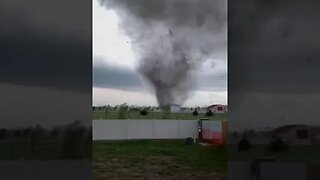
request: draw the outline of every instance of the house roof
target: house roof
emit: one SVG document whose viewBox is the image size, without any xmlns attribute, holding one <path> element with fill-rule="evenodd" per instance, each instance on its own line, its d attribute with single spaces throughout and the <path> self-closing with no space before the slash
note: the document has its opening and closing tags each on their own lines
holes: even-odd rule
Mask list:
<svg viewBox="0 0 320 180">
<path fill-rule="evenodd" d="M 275 134 L 278 134 L 286 132 L 291 129 L 293 128 L 302 127 L 307 127 L 307 128 L 310 126 L 299 124 L 293 124 L 291 125 L 285 125 L 277 128 L 273 130 L 274 135 Z"/>
<path fill-rule="evenodd" d="M 214 104 L 209 106 L 206 108 L 210 108 L 220 106 L 226 106 L 224 105 L 218 104 Z"/>
</svg>

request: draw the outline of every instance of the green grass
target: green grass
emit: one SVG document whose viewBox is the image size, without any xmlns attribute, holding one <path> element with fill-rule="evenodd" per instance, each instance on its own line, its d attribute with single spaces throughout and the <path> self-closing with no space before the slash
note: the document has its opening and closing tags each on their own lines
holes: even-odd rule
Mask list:
<svg viewBox="0 0 320 180">
<path fill-rule="evenodd" d="M 144 140 L 142 141 L 95 141 L 93 147 L 93 155 L 94 163 L 93 167 L 94 179 L 141 179 L 145 178 L 150 179 L 166 179 L 174 177 L 178 179 L 190 178 L 197 179 L 201 178 L 210 179 L 218 178 L 219 179 L 226 179 L 227 157 L 227 153 L 226 149 L 222 149 L 209 146 L 202 146 L 197 144 L 191 145 L 185 145 L 183 140 Z"/>
<path fill-rule="evenodd" d="M 272 153 L 267 151 L 267 145 L 254 145 L 250 150 L 250 151 L 245 152 L 241 152 L 237 150 L 237 146 L 235 145 L 228 145 L 229 154 L 229 158 L 230 160 L 239 161 L 243 161 L 252 160 L 255 158 L 257 158 L 265 156 L 270 156 L 274 157 L 278 160 L 276 161 L 287 162 L 320 162 L 320 146 L 291 146 L 288 151 L 284 152 L 282 152 Z"/>
<path fill-rule="evenodd" d="M 191 113 L 168 113 L 166 117 L 167 118 L 164 118 L 164 116 L 162 112 L 148 112 L 148 114 L 144 116 L 140 114 L 141 113 L 136 111 L 132 111 L 130 112 L 126 112 L 125 117 L 127 119 L 173 119 L 190 120 L 197 120 L 201 118 L 207 118 L 211 120 L 227 120 L 227 113 L 217 114 L 213 116 L 208 117 L 203 113 L 199 113 L 198 116 L 193 116 L 193 114 Z M 97 120 L 102 119 L 118 119 L 119 117 L 119 112 L 113 111 L 106 112 L 104 111 L 93 111 L 93 119 Z"/>
</svg>

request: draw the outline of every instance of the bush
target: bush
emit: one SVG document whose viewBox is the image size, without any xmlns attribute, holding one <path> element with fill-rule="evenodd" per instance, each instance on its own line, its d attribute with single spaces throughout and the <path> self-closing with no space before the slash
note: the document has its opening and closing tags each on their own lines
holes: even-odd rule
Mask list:
<svg viewBox="0 0 320 180">
<path fill-rule="evenodd" d="M 249 151 L 251 148 L 251 144 L 247 138 L 245 137 L 243 138 L 239 141 L 238 148 L 239 151 Z"/>
<path fill-rule="evenodd" d="M 213 116 L 213 112 L 210 110 L 206 112 L 206 116 Z"/>
<path fill-rule="evenodd" d="M 58 131 L 55 127 L 51 132 L 50 134 L 52 137 L 56 137 L 58 135 Z"/>
<path fill-rule="evenodd" d="M 140 114 L 143 116 L 147 115 L 148 113 L 146 109 L 142 109 L 144 110 L 140 111 Z"/>
<path fill-rule="evenodd" d="M 126 118 L 126 114 L 129 107 L 128 107 L 126 103 L 124 104 L 122 104 L 119 109 L 118 118 L 119 119 L 125 119 Z"/>
<path fill-rule="evenodd" d="M 277 138 L 277 139 L 271 142 L 269 146 L 269 151 L 274 152 L 282 152 L 287 150 L 288 148 L 288 146 L 283 142 L 281 138 Z"/>
<path fill-rule="evenodd" d="M 198 111 L 196 110 L 193 111 L 193 116 L 198 116 Z"/>
</svg>

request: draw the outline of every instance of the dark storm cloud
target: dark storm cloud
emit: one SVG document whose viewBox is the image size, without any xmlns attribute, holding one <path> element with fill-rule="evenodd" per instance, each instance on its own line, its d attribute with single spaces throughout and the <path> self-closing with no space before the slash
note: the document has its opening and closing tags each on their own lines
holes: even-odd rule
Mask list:
<svg viewBox="0 0 320 180">
<path fill-rule="evenodd" d="M 197 79 L 197 90 L 202 91 L 216 92 L 221 91 L 227 91 L 227 77 L 225 72 L 218 72 L 220 73 L 212 74 L 207 74 L 209 75 L 204 74 L 200 74 Z"/>
<path fill-rule="evenodd" d="M 193 75 L 198 66 L 206 60 L 212 58 L 217 58 L 214 54 L 226 48 L 226 1 L 222 0 L 191 0 L 187 1 L 183 0 L 164 0 L 160 1 L 154 0 L 137 0 L 133 1 L 127 0 L 100 0 L 100 4 L 108 9 L 114 9 L 120 18 L 120 27 L 131 39 L 135 51 L 139 56 L 139 64 L 138 71 L 143 76 L 145 81 L 150 84 L 153 88 L 159 104 L 162 108 L 166 108 L 171 104 L 182 104 L 191 94 L 195 89 L 196 79 Z"/>
<path fill-rule="evenodd" d="M 229 41 L 228 57 L 230 61 L 228 68 L 230 85 L 229 86 L 231 94 L 238 91 L 251 92 L 292 93 L 307 93 L 320 91 L 320 86 L 317 75 L 320 67 L 319 55 L 320 39 L 318 33 L 320 30 L 317 16 L 314 15 L 320 15 L 316 7 L 309 3 L 305 3 L 295 0 L 270 1 L 240 0 L 229 4 L 229 17 L 228 21 L 229 35 L 228 41 Z"/>
<path fill-rule="evenodd" d="M 93 86 L 100 88 L 107 88 L 123 90 L 134 91 L 147 92 L 147 87 L 144 82 L 140 74 L 135 70 L 103 63 L 103 58 L 99 57 L 94 57 L 95 60 L 93 66 Z M 206 74 L 202 73 L 196 75 L 197 79 L 197 90 L 204 91 L 227 91 L 226 82 L 226 73 L 224 70 L 220 70 L 213 74 L 213 73 Z"/>
<path fill-rule="evenodd" d="M 228 57 L 229 61 L 228 68 L 228 95 L 230 111 L 228 116 L 232 121 L 229 125 L 230 129 L 257 128 L 260 126 L 277 127 L 282 125 L 295 124 L 319 124 L 318 118 L 320 115 L 317 104 L 319 97 L 320 88 L 319 79 L 319 70 L 320 64 L 319 57 L 320 37 L 318 33 L 320 29 L 318 24 L 320 14 L 316 5 L 318 1 L 280 0 L 264 1 L 252 0 L 239 0 L 228 3 L 228 29 Z"/>
<path fill-rule="evenodd" d="M 102 58 L 99 58 L 95 57 L 95 60 L 93 66 L 93 86 L 95 87 L 104 88 L 108 88 L 124 90 L 139 91 L 145 91 L 144 87 L 143 82 L 140 76 L 136 71 L 122 67 L 118 67 L 107 64 L 102 64 L 104 63 L 99 60 Z"/>
<path fill-rule="evenodd" d="M 0 24 L 1 28 L 0 35 L 0 47 L 1 51 L 0 56 L 0 83 L 6 83 L 18 85 L 27 85 L 42 86 L 81 92 L 92 92 L 90 87 L 91 81 L 91 17 L 90 19 L 91 9 L 86 7 L 91 5 L 89 1 L 76 1 L 76 0 L 65 2 L 65 6 L 61 7 L 58 2 L 42 1 L 21 1 L 17 4 L 6 0 L 0 2 Z M 77 5 L 75 9 L 71 7 L 75 7 L 75 2 Z"/>
</svg>

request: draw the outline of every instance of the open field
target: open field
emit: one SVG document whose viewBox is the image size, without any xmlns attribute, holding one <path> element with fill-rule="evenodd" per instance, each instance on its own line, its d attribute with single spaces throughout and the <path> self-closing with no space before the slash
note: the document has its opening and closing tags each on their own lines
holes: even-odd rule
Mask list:
<svg viewBox="0 0 320 180">
<path fill-rule="evenodd" d="M 243 161 L 252 160 L 255 158 L 270 156 L 274 157 L 278 160 L 276 161 L 287 162 L 320 162 L 320 145 L 308 146 L 291 146 L 288 151 L 284 152 L 282 152 L 272 153 L 267 151 L 267 145 L 253 145 L 250 151 L 242 152 L 237 150 L 237 145 L 228 145 L 228 156 L 230 160 L 235 161 Z"/>
<path fill-rule="evenodd" d="M 209 146 L 202 146 L 197 144 L 191 145 L 185 145 L 183 140 L 144 140 L 142 141 L 95 141 L 93 145 L 93 171 L 94 179 L 98 180 L 107 179 L 131 180 L 132 179 L 146 179 L 151 180 L 164 179 L 168 180 L 173 179 L 201 179 L 222 180 L 226 179 L 227 161 L 227 150 Z"/>
<path fill-rule="evenodd" d="M 193 116 L 192 112 L 188 113 L 171 113 L 171 112 L 166 115 L 166 118 L 164 118 L 163 112 L 150 112 L 146 115 L 144 116 L 139 113 L 141 112 L 135 111 L 126 112 L 126 113 L 124 117 L 127 119 L 172 119 L 191 120 L 197 120 L 201 118 L 207 118 L 210 120 L 227 120 L 227 113 L 216 114 L 213 116 L 208 116 L 210 117 L 205 116 L 205 113 L 199 113 L 198 116 Z M 92 112 L 93 116 L 93 119 L 97 120 L 102 119 L 119 119 L 119 112 L 117 111 L 111 111 L 107 112 L 103 111 L 94 111 Z"/>
</svg>

